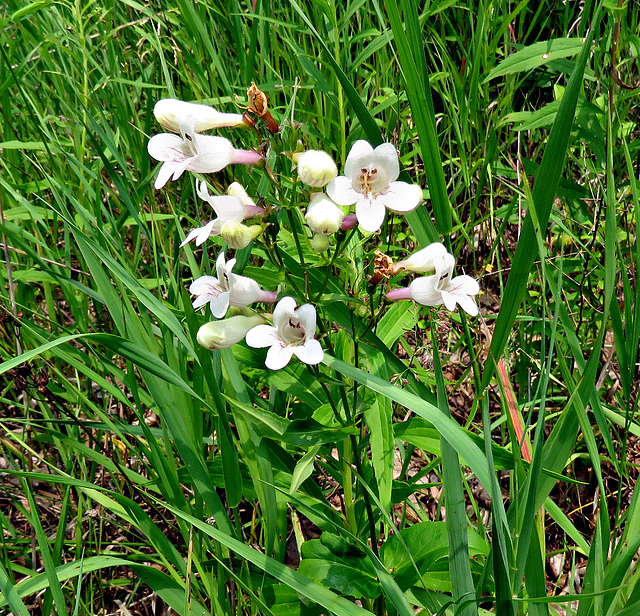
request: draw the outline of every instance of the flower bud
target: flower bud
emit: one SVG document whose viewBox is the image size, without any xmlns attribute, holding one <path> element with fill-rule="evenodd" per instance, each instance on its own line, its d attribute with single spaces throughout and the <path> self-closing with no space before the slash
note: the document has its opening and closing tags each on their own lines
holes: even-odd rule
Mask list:
<svg viewBox="0 0 640 616">
<path fill-rule="evenodd" d="M 345 231 L 353 229 L 358 223 L 357 217 L 354 213 L 349 215 L 345 216 L 343 220 L 341 225 L 341 229 Z"/>
<path fill-rule="evenodd" d="M 319 253 L 326 252 L 330 245 L 330 241 L 328 235 L 321 233 L 315 233 L 311 240 L 311 246 L 314 251 Z"/>
<path fill-rule="evenodd" d="M 413 272 L 420 273 L 425 273 L 430 272 L 436 269 L 435 262 L 446 258 L 447 250 L 442 243 L 433 243 L 411 255 L 407 260 L 399 262 L 393 267 L 393 274 L 403 269 Z"/>
<path fill-rule="evenodd" d="M 315 150 L 307 150 L 307 151 L 293 155 L 293 159 L 297 164 L 297 170 L 300 180 L 307 185 L 317 188 L 323 187 L 337 176 L 337 167 L 330 155 L 323 151 Z"/>
<path fill-rule="evenodd" d="M 261 316 L 257 315 L 249 316 L 239 315 L 218 321 L 213 321 L 201 326 L 197 334 L 197 342 L 203 347 L 211 350 L 228 348 L 241 341 L 249 330 L 256 326 L 265 322 Z"/>
<path fill-rule="evenodd" d="M 343 212 L 328 196 L 323 193 L 314 193 L 311 197 L 309 207 L 305 216 L 307 223 L 313 232 L 328 235 L 334 233 L 340 229 L 344 216 Z"/>
<path fill-rule="evenodd" d="M 179 125 L 184 118 L 191 116 L 194 120 L 194 130 L 198 132 L 223 127 L 234 127 L 246 124 L 242 115 L 234 113 L 222 113 L 210 106 L 173 99 L 161 99 L 155 104 L 154 114 L 158 122 L 166 129 L 176 133 L 180 131 Z"/>
<path fill-rule="evenodd" d="M 220 235 L 230 248 L 235 249 L 242 249 L 249 245 L 249 243 L 260 235 L 263 229 L 261 225 L 257 225 L 247 226 L 234 220 L 229 220 L 222 225 Z"/>
</svg>

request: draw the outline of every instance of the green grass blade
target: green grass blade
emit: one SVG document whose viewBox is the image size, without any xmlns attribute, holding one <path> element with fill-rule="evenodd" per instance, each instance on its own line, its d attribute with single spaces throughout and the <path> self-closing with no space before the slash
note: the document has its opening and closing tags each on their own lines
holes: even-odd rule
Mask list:
<svg viewBox="0 0 640 616">
<path fill-rule="evenodd" d="M 443 415 L 439 408 L 413 394 L 375 376 L 367 373 L 325 354 L 323 363 L 345 376 L 356 381 L 372 390 L 389 398 L 411 410 L 431 423 L 453 447 L 469 466 L 485 486 L 490 484 L 490 476 L 487 469 L 487 459 L 480 449 L 454 420 Z"/>
<path fill-rule="evenodd" d="M 475 602 L 475 591 L 470 566 L 467 526 L 468 522 L 463 482 L 458 454 L 446 438 L 441 437 L 442 464 L 442 477 L 447 515 L 446 520 L 450 551 L 449 567 L 453 593 L 453 602 L 458 605 L 470 601 L 465 606 L 459 609 L 460 616 L 472 616 L 478 612 Z M 436 381 L 438 406 L 445 417 L 451 417 L 439 352 L 436 331 L 436 325 L 432 320 L 430 328 L 432 336 L 434 368 Z"/>
<path fill-rule="evenodd" d="M 555 60 L 576 55 L 583 51 L 584 41 L 580 38 L 560 38 L 552 40 L 538 42 L 528 46 L 508 56 L 489 73 L 485 80 L 487 82 L 497 77 L 530 70 L 537 68 Z"/>
<path fill-rule="evenodd" d="M 419 145 L 428 180 L 432 206 L 438 232 L 444 236 L 450 234 L 452 227 L 451 206 L 446 186 L 435 125 L 435 119 L 429 81 L 424 62 L 424 47 L 419 33 L 420 29 L 415 3 L 411 0 L 400 0 L 401 12 L 396 0 L 389 0 L 384 3 L 390 21 L 399 55 L 400 65 L 419 138 Z M 422 58 L 417 65 L 415 58 Z"/>
<path fill-rule="evenodd" d="M 294 570 L 244 544 L 206 523 L 182 511 L 171 506 L 166 506 L 172 513 L 227 547 L 240 557 L 251 563 L 269 575 L 279 580 L 305 597 L 321 605 L 337 616 L 370 616 L 370 612 L 339 596 L 322 586 L 311 581 Z"/>
<path fill-rule="evenodd" d="M 22 601 L 19 593 L 16 587 L 9 578 L 6 571 L 1 562 L 0 563 L 0 607 L 8 606 L 8 607 L 15 616 L 29 616 L 29 611 Z"/>
<path fill-rule="evenodd" d="M 543 235 L 547 227 L 555 195 L 563 168 L 582 80 L 594 35 L 599 23 L 599 8 L 590 31 L 575 66 L 563 97 L 537 174 L 530 207 L 535 209 L 540 231 Z M 537 254 L 533 219 L 530 211 L 525 221 L 512 262 L 511 269 L 503 295 L 502 301 L 488 355 L 488 360 L 483 374 L 482 385 L 483 390 L 487 387 L 495 369 L 496 362 L 501 355 L 526 292 L 529 273 Z"/>
</svg>

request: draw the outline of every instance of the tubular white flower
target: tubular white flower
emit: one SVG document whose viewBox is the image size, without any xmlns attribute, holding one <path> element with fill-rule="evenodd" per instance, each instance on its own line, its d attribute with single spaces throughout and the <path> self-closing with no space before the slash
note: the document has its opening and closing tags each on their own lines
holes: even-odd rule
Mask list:
<svg viewBox="0 0 640 616">
<path fill-rule="evenodd" d="M 278 302 L 273 313 L 273 325 L 259 325 L 248 331 L 246 335 L 246 341 L 249 346 L 256 348 L 269 347 L 266 358 L 265 364 L 269 369 L 277 370 L 286 366 L 294 354 L 305 363 L 312 365 L 320 363 L 324 356 L 324 352 L 319 342 L 314 338 L 316 327 L 316 311 L 314 306 L 307 304 L 297 307 L 294 299 L 290 297 L 285 297 Z"/>
<path fill-rule="evenodd" d="M 436 261 L 444 259 L 447 254 L 446 248 L 443 244 L 439 243 L 433 243 L 411 255 L 408 259 L 398 262 L 394 267 L 394 271 L 398 271 L 402 269 L 418 273 L 426 273 L 436 269 Z"/>
<path fill-rule="evenodd" d="M 427 306 L 438 306 L 444 304 L 448 310 L 454 311 L 457 304 L 471 316 L 478 316 L 479 310 L 473 296 L 477 295 L 480 289 L 477 281 L 468 275 L 452 277 L 455 262 L 453 256 L 447 253 L 443 258 L 434 260 L 435 274 L 414 279 L 408 287 L 393 290 L 387 293 L 386 297 L 391 300 L 410 299 Z"/>
<path fill-rule="evenodd" d="M 237 259 L 232 259 L 225 264 L 225 254 L 221 253 L 216 262 L 216 269 L 217 277 L 211 276 L 201 276 L 190 285 L 189 292 L 197 296 L 193 303 L 195 310 L 209 302 L 211 311 L 214 317 L 221 318 L 226 315 L 229 306 L 246 306 L 255 302 L 274 303 L 277 297 L 276 293 L 265 291 L 261 289 L 256 281 L 250 278 L 232 273 L 232 271 Z"/>
<path fill-rule="evenodd" d="M 197 340 L 200 345 L 208 349 L 221 349 L 228 348 L 241 341 L 249 330 L 265 321 L 263 317 L 256 315 L 251 316 L 238 315 L 219 321 L 211 321 L 200 327 L 197 334 Z"/>
<path fill-rule="evenodd" d="M 195 239 L 196 246 L 200 246 L 207 239 L 212 236 L 220 235 L 223 227 L 227 222 L 232 221 L 240 223 L 247 217 L 247 208 L 242 203 L 238 197 L 228 195 L 216 196 L 210 195 L 207 189 L 206 183 L 203 181 L 196 185 L 196 190 L 199 197 L 207 202 L 212 208 L 217 216 L 216 218 L 205 225 L 192 230 L 181 244 L 181 247 Z"/>
<path fill-rule="evenodd" d="M 297 170 L 300 180 L 304 183 L 315 188 L 323 187 L 337 176 L 337 166 L 329 154 L 320 150 L 308 150 L 301 153 L 297 153 L 293 155 L 293 159 L 297 164 Z"/>
<path fill-rule="evenodd" d="M 265 214 L 265 208 L 256 205 L 254 201 L 247 193 L 243 186 L 237 182 L 233 182 L 227 189 L 227 194 L 238 198 L 245 207 L 245 220 L 254 217 L 263 217 Z"/>
<path fill-rule="evenodd" d="M 309 207 L 305 216 L 306 221 L 310 228 L 314 233 L 321 233 L 327 235 L 333 234 L 340 229 L 344 217 L 344 213 L 328 196 L 323 193 L 315 193 L 311 195 Z"/>
<path fill-rule="evenodd" d="M 183 119 L 191 116 L 194 120 L 194 130 L 197 132 L 224 127 L 234 127 L 246 124 L 242 114 L 220 112 L 207 105 L 187 102 L 176 99 L 161 99 L 154 105 L 154 114 L 158 122 L 166 129 L 173 132 L 180 132 L 180 124 Z"/>
<path fill-rule="evenodd" d="M 381 227 L 385 214 L 385 208 L 395 212 L 408 212 L 416 208 L 422 200 L 422 189 L 417 185 L 396 181 L 399 174 L 399 160 L 394 146 L 389 143 L 382 144 L 374 149 L 367 141 L 359 140 L 353 145 L 345 163 L 344 176 L 338 176 L 328 184 L 326 189 L 330 198 L 339 205 L 347 205 L 356 204 L 356 216 L 362 229 L 369 232 L 375 232 Z"/>
<path fill-rule="evenodd" d="M 202 135 L 194 131 L 195 120 L 191 115 L 179 122 L 180 135 L 163 133 L 152 136 L 147 147 L 150 156 L 163 163 L 160 169 L 154 185 L 156 189 L 162 188 L 169 179 L 175 180 L 179 178 L 185 170 L 200 173 L 210 173 L 219 171 L 230 164 L 254 164 L 260 161 L 262 157 L 258 153 L 235 149 L 229 140 L 220 136 Z"/>
</svg>

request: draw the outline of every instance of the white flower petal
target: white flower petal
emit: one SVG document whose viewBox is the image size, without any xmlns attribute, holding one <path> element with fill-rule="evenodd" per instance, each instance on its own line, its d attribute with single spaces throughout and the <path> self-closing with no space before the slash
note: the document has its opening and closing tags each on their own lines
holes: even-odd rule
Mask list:
<svg viewBox="0 0 640 616">
<path fill-rule="evenodd" d="M 162 189 L 169 180 L 173 174 L 175 169 L 176 164 L 172 162 L 168 161 L 162 164 L 159 170 L 158 174 L 154 183 L 154 189 Z"/>
<path fill-rule="evenodd" d="M 388 190 L 384 193 L 379 195 L 377 199 L 381 199 L 385 206 L 392 211 L 402 213 L 411 211 L 417 207 L 422 200 L 422 190 L 420 186 L 416 184 L 409 184 L 405 182 L 393 181 L 389 186 Z"/>
<path fill-rule="evenodd" d="M 246 206 L 242 203 L 240 199 L 234 196 L 226 195 L 222 195 L 218 196 L 212 196 L 207 200 L 214 210 L 219 218 L 225 221 L 234 220 L 241 222 L 245 219 Z"/>
<path fill-rule="evenodd" d="M 293 353 L 303 362 L 309 365 L 314 365 L 320 363 L 324 357 L 324 352 L 318 340 L 311 338 L 306 341 L 305 345 L 293 346 Z"/>
<path fill-rule="evenodd" d="M 227 272 L 226 268 L 227 266 L 224 252 L 221 252 L 216 260 L 216 273 L 219 280 L 224 280 Z M 229 263 L 233 261 L 232 266 L 235 265 L 235 261 L 233 258 Z"/>
<path fill-rule="evenodd" d="M 353 189 L 351 180 L 345 176 L 338 176 L 326 185 L 326 191 L 330 198 L 337 204 L 343 206 L 351 205 L 357 202 L 361 196 L 360 194 Z"/>
<path fill-rule="evenodd" d="M 233 158 L 233 152 L 234 148 L 229 140 L 220 136 L 202 135 L 197 134 L 197 140 L 198 156 L 193 159 L 188 167 L 190 171 L 201 173 L 210 173 L 219 171 L 231 163 Z"/>
<path fill-rule="evenodd" d="M 315 335 L 316 327 L 316 310 L 314 306 L 310 304 L 304 304 L 296 309 L 295 314 L 301 326 L 309 337 L 311 338 Z"/>
<path fill-rule="evenodd" d="M 196 246 L 200 246 L 205 241 L 213 234 L 216 220 L 214 220 L 195 230 L 198 232 L 196 236 Z"/>
<path fill-rule="evenodd" d="M 288 296 L 281 299 L 276 306 L 273 312 L 273 322 L 275 327 L 279 330 L 288 323 L 290 318 L 295 318 L 295 313 L 296 301 L 291 297 Z"/>
<path fill-rule="evenodd" d="M 227 292 L 223 292 L 216 296 L 212 297 L 210 301 L 210 305 L 211 311 L 214 317 L 219 318 L 223 318 L 226 314 L 229 307 L 230 299 L 230 294 L 227 290 Z"/>
<path fill-rule="evenodd" d="M 467 275 L 463 275 L 455 277 L 451 280 L 448 286 L 448 290 L 456 295 L 462 294 L 467 295 L 477 295 L 480 289 L 479 284 L 475 279 Z"/>
<path fill-rule="evenodd" d="M 442 294 L 437 288 L 437 285 L 439 281 L 439 277 L 436 273 L 435 275 L 418 278 L 413 281 L 408 287 L 413 300 L 425 306 L 437 306 L 443 303 Z"/>
<path fill-rule="evenodd" d="M 255 348 L 262 348 L 279 344 L 282 342 L 278 336 L 276 328 L 270 325 L 260 324 L 248 331 L 245 338 L 248 346 Z"/>
<path fill-rule="evenodd" d="M 455 311 L 457 299 L 461 296 L 455 296 L 446 290 L 442 290 L 441 293 L 442 302 L 449 311 Z"/>
<path fill-rule="evenodd" d="M 362 229 L 368 232 L 375 232 L 379 230 L 384 220 L 385 214 L 385 208 L 383 203 L 379 199 L 373 198 L 361 198 L 356 204 L 356 208 L 355 212 L 359 224 Z"/>
<path fill-rule="evenodd" d="M 260 288 L 257 282 L 251 278 L 235 274 L 229 274 L 230 288 L 230 304 L 233 306 L 246 306 L 257 301 L 260 295 Z"/>
<path fill-rule="evenodd" d="M 364 166 L 368 165 L 368 161 L 374 152 L 373 148 L 366 140 L 359 140 L 355 142 L 350 151 L 345 162 L 344 173 L 348 178 L 350 182 L 354 179 L 363 165 L 363 161 L 367 160 Z"/>
<path fill-rule="evenodd" d="M 285 367 L 291 359 L 295 348 L 291 346 L 284 346 L 282 343 L 273 345 L 269 349 L 265 361 L 266 367 L 272 370 L 278 370 Z"/>
<path fill-rule="evenodd" d="M 202 294 L 204 295 L 199 295 L 192 303 L 193 309 L 197 309 L 205 305 L 211 300 L 211 296 L 207 294 Z"/>
<path fill-rule="evenodd" d="M 211 221 L 203 226 L 194 229 L 187 235 L 185 239 L 180 245 L 181 248 L 194 239 L 196 240 L 196 245 L 199 246 L 211 236 L 214 232 L 215 221 Z"/>
<path fill-rule="evenodd" d="M 212 289 L 217 288 L 219 283 L 218 279 L 214 277 L 209 275 L 205 275 L 198 278 L 194 280 L 191 284 L 189 288 L 189 293 L 195 295 L 200 295 L 204 293 L 211 293 Z"/>
<path fill-rule="evenodd" d="M 201 228 L 192 229 L 180 245 L 180 247 L 183 247 L 199 235 Z"/>
<path fill-rule="evenodd" d="M 382 168 L 387 176 L 389 183 L 394 182 L 397 178 L 399 174 L 399 158 L 395 146 L 390 143 L 384 143 L 376 147 L 371 158 L 371 164 Z"/>
<path fill-rule="evenodd" d="M 443 258 L 447 251 L 446 247 L 441 243 L 437 242 L 429 245 L 413 254 L 407 259 L 401 262 L 403 268 L 413 272 L 422 273 L 432 271 L 436 268 L 435 261 Z"/>
<path fill-rule="evenodd" d="M 473 297 L 466 295 L 456 295 L 456 300 L 460 307 L 471 316 L 476 316 L 480 313 L 477 305 Z"/>
<path fill-rule="evenodd" d="M 182 149 L 183 139 L 178 135 L 167 133 L 161 133 L 151 137 L 147 145 L 147 149 L 150 156 L 157 160 L 162 162 L 169 161 L 182 160 L 188 156 Z"/>
</svg>

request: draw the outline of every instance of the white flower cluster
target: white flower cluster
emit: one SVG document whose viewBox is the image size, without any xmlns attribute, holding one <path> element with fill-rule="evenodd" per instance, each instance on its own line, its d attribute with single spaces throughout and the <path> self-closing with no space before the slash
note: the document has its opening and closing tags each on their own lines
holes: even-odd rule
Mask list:
<svg viewBox="0 0 640 616">
<path fill-rule="evenodd" d="M 399 159 L 395 147 L 389 143 L 382 144 L 374 149 L 367 141 L 357 140 L 347 156 L 343 176 L 337 176 L 337 167 L 329 155 L 321 151 L 310 150 L 293 157 L 298 167 L 298 176 L 302 182 L 315 188 L 326 187 L 326 193 L 313 193 L 306 217 L 307 221 L 314 234 L 329 235 L 344 227 L 345 214 L 338 206 L 355 205 L 355 218 L 362 230 L 373 233 L 379 230 L 384 220 L 386 209 L 399 213 L 406 213 L 416 208 L 422 200 L 422 190 L 418 185 L 397 181 L 399 174 Z M 354 224 L 349 220 L 348 225 Z"/>
<path fill-rule="evenodd" d="M 285 367 L 294 355 L 307 364 L 316 364 L 323 360 L 324 352 L 315 337 L 316 325 L 316 310 L 309 303 L 297 307 L 294 298 L 285 297 L 278 302 L 273 313 L 273 325 L 268 325 L 265 317 L 258 314 L 238 314 L 225 319 L 230 307 L 245 307 L 258 302 L 269 304 L 276 302 L 278 293 L 261 289 L 255 280 L 232 272 L 237 259 L 227 260 L 223 251 L 216 260 L 216 276 L 204 275 L 193 281 L 188 291 L 195 296 L 192 306 L 196 309 L 209 304 L 213 317 L 224 320 L 210 322 L 201 327 L 197 336 L 198 343 L 209 349 L 227 348 L 246 338 L 247 344 L 256 348 L 270 347 L 265 362 L 268 368 L 275 370 Z M 156 189 L 162 188 L 169 179 L 177 180 L 185 170 L 200 173 L 216 172 L 231 164 L 256 164 L 263 158 L 255 152 L 235 149 L 229 140 L 218 136 L 204 135 L 199 132 L 215 128 L 248 125 L 245 115 L 222 113 L 208 106 L 164 98 L 155 105 L 154 112 L 157 120 L 165 128 L 174 132 L 155 135 L 148 142 L 148 153 L 162 164 L 154 185 Z M 198 196 L 209 204 L 216 216 L 205 225 L 189 231 L 181 247 L 194 240 L 197 247 L 213 236 L 221 236 L 231 249 L 243 249 L 263 231 L 262 225 L 247 226 L 242 223 L 247 219 L 264 216 L 265 208 L 258 207 L 240 184 L 234 183 L 228 187 L 227 195 L 215 196 L 210 194 L 204 181 L 195 185 Z"/>
<path fill-rule="evenodd" d="M 292 154 L 300 181 L 318 192 L 311 192 L 305 218 L 312 235 L 311 247 L 319 253 L 329 249 L 332 234 L 359 226 L 364 232 L 373 233 L 381 229 L 387 209 L 397 213 L 407 213 L 419 206 L 423 198 L 421 186 L 397 180 L 400 169 L 398 153 L 392 144 L 384 143 L 374 148 L 365 140 L 354 143 L 347 157 L 342 176 L 330 155 L 323 151 L 309 150 Z M 254 279 L 233 272 L 237 259 L 228 260 L 222 251 L 217 258 L 215 275 L 200 276 L 189 287 L 195 309 L 208 305 L 215 320 L 201 327 L 197 335 L 198 343 L 209 349 L 227 348 L 245 339 L 248 345 L 255 348 L 269 347 L 264 364 L 276 371 L 286 366 L 293 356 L 310 365 L 322 362 L 325 353 L 316 337 L 316 308 L 309 304 L 297 306 L 294 298 L 285 296 L 276 304 L 272 315 L 256 313 L 246 307 L 256 303 L 275 304 L 278 292 L 263 290 Z M 254 126 L 249 111 L 266 120 L 271 133 L 280 129 L 267 111 L 265 95 L 252 84 L 250 100 L 261 102 L 248 107 L 245 114 L 222 113 L 208 106 L 171 99 L 159 100 L 154 109 L 156 119 L 169 133 L 154 135 L 148 143 L 149 154 L 162 163 L 155 181 L 157 190 L 188 171 L 204 174 L 218 171 L 231 164 L 258 164 L 263 157 L 255 151 L 236 149 L 227 138 L 201 133 L 207 130 L 223 127 Z M 478 307 L 473 297 L 479 293 L 479 284 L 467 275 L 453 277 L 455 260 L 442 244 L 435 243 L 391 267 L 391 274 L 406 271 L 432 275 L 418 277 L 407 287 L 388 291 L 387 298 L 391 300 L 411 299 L 426 306 L 443 306 L 452 311 L 459 305 L 470 315 L 478 315 Z M 211 207 L 215 215 L 209 222 L 190 231 L 180 246 L 193 242 L 199 247 L 211 236 L 219 236 L 234 250 L 245 248 L 260 236 L 265 227 L 262 222 L 246 225 L 245 220 L 265 218 L 270 209 L 257 206 L 241 185 L 235 182 L 229 186 L 225 195 L 211 195 L 204 180 L 196 183 L 196 194 Z M 344 211 L 348 206 L 355 206 L 353 214 Z"/>
</svg>

